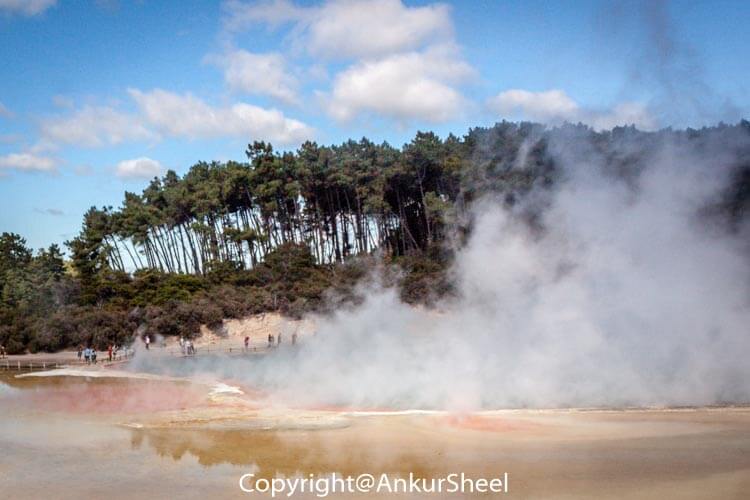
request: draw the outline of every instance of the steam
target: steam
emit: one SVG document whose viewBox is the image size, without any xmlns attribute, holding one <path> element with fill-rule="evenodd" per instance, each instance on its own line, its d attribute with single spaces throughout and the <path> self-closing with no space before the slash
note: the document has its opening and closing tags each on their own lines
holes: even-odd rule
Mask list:
<svg viewBox="0 0 750 500">
<path fill-rule="evenodd" d="M 663 125 L 688 124 L 694 127 L 720 121 L 731 122 L 738 121 L 747 110 L 745 106 L 733 101 L 731 97 L 715 90 L 708 83 L 704 59 L 701 54 L 701 48 L 694 45 L 695 41 L 681 31 L 671 12 L 678 7 L 667 0 L 647 0 L 649 1 L 605 3 L 596 21 L 600 29 L 600 48 L 607 58 L 623 57 L 628 68 L 630 77 L 622 90 L 626 95 L 635 90 L 649 96 L 648 112 Z M 626 48 L 627 54 L 611 53 L 614 38 Z M 633 40 L 642 40 L 642 43 L 634 45 Z"/>
<path fill-rule="evenodd" d="M 401 303 L 396 292 L 373 281 L 364 292 L 363 304 L 314 320 L 318 333 L 294 348 L 285 346 L 259 360 L 224 361 L 197 359 L 190 365 L 263 388 L 284 404 L 464 410 L 529 407 L 595 407 L 699 405 L 750 401 L 749 277 L 747 255 L 743 242 L 700 213 L 724 190 L 739 150 L 748 151 L 748 135 L 714 135 L 696 145 L 684 139 L 655 139 L 640 162 L 626 175 L 612 171 L 610 158 L 601 157 L 590 142 L 573 132 L 556 134 L 548 147 L 565 176 L 553 191 L 538 189 L 513 209 L 491 198 L 474 204 L 474 227 L 468 244 L 459 251 L 452 271 L 459 295 L 429 310 Z M 539 223 L 531 227 L 523 213 L 539 212 Z M 634 149 L 624 140 L 615 153 L 626 156 Z"/>
</svg>

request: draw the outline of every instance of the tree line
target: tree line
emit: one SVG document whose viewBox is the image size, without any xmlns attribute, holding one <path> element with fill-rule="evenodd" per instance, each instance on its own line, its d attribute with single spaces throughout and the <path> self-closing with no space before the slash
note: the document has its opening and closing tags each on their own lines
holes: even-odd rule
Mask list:
<svg viewBox="0 0 750 500">
<path fill-rule="evenodd" d="M 399 151 L 386 143 L 378 145 L 366 139 L 329 147 L 307 142 L 296 152 L 276 153 L 270 144 L 255 141 L 246 151 L 249 162 L 198 162 L 180 177 L 173 171 L 152 180 L 141 194 L 126 192 L 120 209 L 93 207 L 85 214 L 81 233 L 68 243 L 76 266 L 83 272 L 95 272 L 103 267 L 130 272 L 142 269 L 157 269 L 163 272 L 205 275 L 211 269 L 225 264 L 246 270 L 255 266 L 274 248 L 287 243 L 308 245 L 318 264 L 340 263 L 353 256 L 381 249 L 393 256 L 423 250 L 443 238 L 443 220 L 459 194 L 463 142 L 451 136 L 444 141 L 432 133 L 418 133 L 412 142 Z"/>
<path fill-rule="evenodd" d="M 34 254 L 19 235 L 3 233 L 0 243 L 0 342 L 14 350 L 53 350 L 72 344 L 124 340 L 145 329 L 157 334 L 197 333 L 200 324 L 220 325 L 223 318 L 271 310 L 295 314 L 325 306 L 326 289 L 337 289 L 344 296 L 352 293 L 354 282 L 379 261 L 405 269 L 397 280 L 406 301 L 423 302 L 451 290 L 446 274 L 453 249 L 471 232 L 471 204 L 480 197 L 493 196 L 512 206 L 533 188 L 551 189 L 563 173 L 557 163 L 561 146 L 573 150 L 577 156 L 603 159 L 609 174 L 625 178 L 637 175 L 649 153 L 667 140 L 686 142 L 698 149 L 717 139 L 738 149 L 736 176 L 724 199 L 714 208 L 735 226 L 745 217 L 750 196 L 750 123 L 705 128 L 643 132 L 627 126 L 599 132 L 579 124 L 549 128 L 539 124 L 502 122 L 490 127 L 471 128 L 463 137 L 451 135 L 443 139 L 431 132 L 418 132 L 412 140 L 400 148 L 363 139 L 326 147 L 307 141 L 295 151 L 277 152 L 270 144 L 255 141 L 247 146 L 245 162 L 198 162 L 181 175 L 172 171 L 151 180 L 141 193 L 126 192 L 120 207 L 92 207 L 84 214 L 81 232 L 67 243 L 68 259 L 55 244 Z"/>
</svg>

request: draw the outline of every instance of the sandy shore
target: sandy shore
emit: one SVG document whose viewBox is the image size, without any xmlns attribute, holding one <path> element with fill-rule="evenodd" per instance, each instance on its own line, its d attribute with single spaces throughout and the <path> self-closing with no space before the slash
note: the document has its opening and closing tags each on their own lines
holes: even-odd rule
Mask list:
<svg viewBox="0 0 750 500">
<path fill-rule="evenodd" d="M 211 330 L 205 326 L 201 326 L 201 335 L 193 341 L 199 355 L 211 353 L 237 354 L 244 353 L 244 339 L 249 336 L 249 353 L 265 352 L 268 348 L 268 334 L 272 335 L 276 344 L 281 333 L 283 344 L 291 343 L 293 334 L 296 333 L 299 341 L 313 334 L 314 326 L 310 321 L 303 321 L 286 318 L 277 313 L 266 313 L 239 319 L 226 320 L 222 328 L 217 330 Z M 84 361 L 79 361 L 76 350 L 65 350 L 54 353 L 41 353 L 10 355 L 0 359 L 0 370 L 8 365 L 15 366 L 20 362 L 23 368 L 28 368 L 30 363 L 40 368 L 44 364 L 52 366 L 56 365 L 85 365 Z M 149 355 L 182 355 L 177 336 L 163 339 L 156 339 L 152 342 Z M 98 363 L 106 363 L 107 351 L 98 351 Z M 139 339 L 134 348 L 140 351 L 145 347 Z"/>
<path fill-rule="evenodd" d="M 217 331 L 201 326 L 201 334 L 194 342 L 196 348 L 201 349 L 211 348 L 227 350 L 244 348 L 244 337 L 249 337 L 249 349 L 258 351 L 267 349 L 268 343 L 268 334 L 272 335 L 276 343 L 280 335 L 284 344 L 291 343 L 293 334 L 297 333 L 298 341 L 314 334 L 315 324 L 308 320 L 296 320 L 285 317 L 278 313 L 268 313 L 249 316 L 245 318 L 225 320 L 222 328 Z M 167 348 L 179 348 L 179 339 L 175 338 L 166 339 Z"/>
</svg>

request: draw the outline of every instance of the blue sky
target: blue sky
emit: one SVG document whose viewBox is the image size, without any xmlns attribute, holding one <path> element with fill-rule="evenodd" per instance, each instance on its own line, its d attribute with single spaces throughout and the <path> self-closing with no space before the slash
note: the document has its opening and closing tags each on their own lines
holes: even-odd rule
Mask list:
<svg viewBox="0 0 750 500">
<path fill-rule="evenodd" d="M 364 136 L 400 146 L 418 130 L 463 134 L 470 126 L 489 125 L 502 119 L 530 119 L 551 124 L 580 120 L 598 129 L 632 123 L 643 129 L 734 122 L 749 115 L 750 57 L 750 2 L 542 1 L 403 2 L 398 0 L 303 2 L 284 1 L 52 0 L 0 0 L 0 231 L 18 232 L 35 248 L 70 239 L 79 229 L 83 212 L 92 205 L 120 205 L 124 190 L 141 191 L 150 177 L 171 168 L 182 174 L 197 160 L 242 160 L 247 142 L 267 139 L 280 149 L 294 149 L 307 138 L 326 144 Z"/>
</svg>

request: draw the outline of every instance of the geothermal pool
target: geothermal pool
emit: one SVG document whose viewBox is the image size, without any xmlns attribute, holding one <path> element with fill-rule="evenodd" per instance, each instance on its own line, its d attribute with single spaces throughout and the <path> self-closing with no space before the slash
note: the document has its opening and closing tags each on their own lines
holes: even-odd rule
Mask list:
<svg viewBox="0 0 750 500">
<path fill-rule="evenodd" d="M 56 372 L 64 376 L 15 376 L 17 372 L 0 373 L 0 495 L 6 498 L 248 498 L 264 496 L 239 490 L 239 477 L 250 472 L 261 478 L 372 474 L 399 477 L 437 478 L 458 472 L 476 478 L 508 477 L 507 498 L 746 498 L 750 489 L 750 408 L 699 408 L 664 410 L 508 410 L 460 414 L 432 411 L 354 410 L 350 408 L 302 408 L 281 404 L 256 388 L 240 386 L 231 380 L 194 379 L 104 370 Z M 369 493 L 360 497 L 411 498 L 407 495 Z M 425 494 L 424 498 L 472 496 Z M 315 498 L 297 494 L 294 498 Z"/>
</svg>

